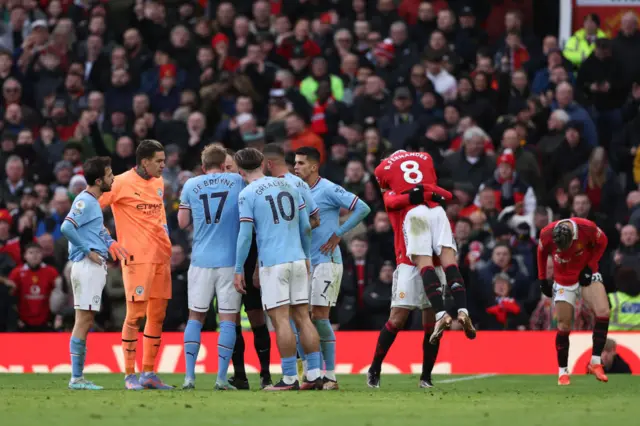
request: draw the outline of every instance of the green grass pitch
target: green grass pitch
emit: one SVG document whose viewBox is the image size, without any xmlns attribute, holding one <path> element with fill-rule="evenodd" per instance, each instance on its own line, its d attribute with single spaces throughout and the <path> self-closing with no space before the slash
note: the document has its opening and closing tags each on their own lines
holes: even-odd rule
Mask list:
<svg viewBox="0 0 640 426">
<path fill-rule="evenodd" d="M 86 377 L 107 388 L 97 392 L 67 390 L 68 376 L 59 374 L 27 375 L 1 374 L 0 379 L 0 424 L 10 426 L 28 425 L 47 426 L 94 425 L 113 426 L 142 425 L 283 425 L 361 426 L 456 425 L 526 426 L 533 425 L 601 425 L 630 424 L 640 417 L 639 389 L 640 376 L 610 376 L 610 383 L 598 383 L 593 376 L 574 376 L 570 387 L 558 387 L 554 376 L 435 376 L 436 388 L 428 390 L 418 389 L 418 376 L 402 375 L 383 375 L 380 389 L 366 388 L 364 375 L 339 376 L 341 391 L 317 391 L 269 393 L 255 390 L 231 392 L 212 391 L 215 375 L 198 375 L 196 391 L 123 391 L 123 376 L 114 374 L 96 374 Z M 181 385 L 183 375 L 162 375 L 163 379 L 174 385 Z M 251 376 L 252 389 L 258 389 L 258 377 Z"/>
</svg>

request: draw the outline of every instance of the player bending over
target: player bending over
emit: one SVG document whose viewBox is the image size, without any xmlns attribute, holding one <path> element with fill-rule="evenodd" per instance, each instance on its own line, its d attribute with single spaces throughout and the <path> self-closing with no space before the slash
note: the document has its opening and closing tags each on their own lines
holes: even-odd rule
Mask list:
<svg viewBox="0 0 640 426">
<path fill-rule="evenodd" d="M 336 345 L 335 335 L 329 319 L 330 310 L 337 302 L 343 271 L 342 258 L 339 244 L 343 235 L 351 230 L 370 213 L 370 208 L 356 196 L 330 181 L 319 176 L 320 154 L 315 148 L 305 147 L 296 151 L 295 162 L 295 172 L 310 186 L 311 196 L 319 208 L 320 216 L 320 225 L 312 231 L 311 254 L 312 275 L 311 282 L 311 308 L 312 320 L 319 334 L 322 353 L 326 367 L 323 388 L 327 390 L 338 390 L 338 385 L 335 373 Z M 351 214 L 345 223 L 339 225 L 340 208 L 350 210 Z"/>
<path fill-rule="evenodd" d="M 72 371 L 72 377 L 68 385 L 71 390 L 99 390 L 104 389 L 85 379 L 83 374 L 86 351 L 86 342 L 89 330 L 93 325 L 96 313 L 100 311 L 102 294 L 106 281 L 106 260 L 110 251 L 115 259 L 125 260 L 128 255 L 125 249 L 112 239 L 103 224 L 103 215 L 98 199 L 102 194 L 110 191 L 114 180 L 109 157 L 94 157 L 84 162 L 83 171 L 88 187 L 75 198 L 72 208 L 66 217 L 61 227 L 61 232 L 69 242 L 69 259 L 72 263 L 71 270 L 71 280 L 74 299 L 75 321 L 70 341 L 70 348 Z"/>
<path fill-rule="evenodd" d="M 475 339 L 476 332 L 468 313 L 465 286 L 457 264 L 457 248 L 445 210 L 436 202 L 428 200 L 426 205 L 411 206 L 402 211 L 402 231 L 405 236 L 406 254 L 412 264 L 416 265 L 420 271 L 425 292 L 428 299 L 436 313 L 436 322 L 429 341 L 436 345 L 445 329 L 450 328 L 452 320 L 444 309 L 442 286 L 435 270 L 432 258 L 434 254 L 439 257 L 445 272 L 446 279 L 458 311 L 458 320 L 469 339 Z M 437 179 L 431 156 L 426 153 L 408 152 L 401 150 L 384 159 L 374 172 L 382 190 L 389 190 L 400 195 L 411 192 L 419 185 L 436 188 Z M 420 187 L 414 194 L 422 194 Z"/>
<path fill-rule="evenodd" d="M 310 320 L 308 313 L 309 291 L 308 287 L 309 257 L 311 230 L 307 216 L 298 212 L 306 207 L 298 191 L 284 179 L 265 177 L 263 173 L 264 156 L 255 149 L 247 148 L 237 152 L 234 156 L 240 172 L 248 185 L 241 193 L 239 202 L 240 216 L 240 232 L 238 236 L 235 272 L 235 288 L 245 294 L 244 267 L 251 241 L 252 225 L 255 226 L 260 267 L 259 271 L 262 303 L 275 328 L 278 347 L 280 352 L 283 374 L 282 380 L 264 390 L 306 390 L 323 388 L 320 372 L 320 358 L 318 334 Z M 296 342 L 290 323 L 290 311 L 300 332 L 301 343 L 305 351 L 309 368 L 307 379 L 299 386 L 296 371 Z"/>
<path fill-rule="evenodd" d="M 270 356 L 271 344 L 270 335 L 265 321 L 265 317 L 260 298 L 257 262 L 257 246 L 254 232 L 253 234 L 250 251 L 244 266 L 245 274 L 246 294 L 242 294 L 242 300 L 254 337 L 254 347 L 260 363 L 260 384 L 261 390 L 272 384 L 270 372 Z M 230 384 L 240 390 L 249 390 L 250 388 L 245 368 L 244 358 L 245 342 L 243 337 L 240 312 L 236 317 L 236 340 L 232 356 L 232 360 L 234 371 L 234 376 L 228 379 Z M 234 152 L 228 149 L 224 166 L 226 172 L 238 174 L 238 169 L 233 157 Z"/>
<path fill-rule="evenodd" d="M 415 309 L 422 309 L 422 322 L 424 330 L 423 349 L 423 366 L 419 384 L 419 388 L 429 388 L 433 387 L 431 375 L 437 356 L 439 348 L 439 339 L 434 345 L 430 343 L 435 324 L 435 312 L 426 296 L 419 269 L 410 260 L 406 254 L 405 239 L 403 231 L 404 210 L 417 205 L 421 205 L 430 200 L 441 197 L 447 200 L 452 198 L 450 192 L 437 188 L 427 187 L 427 189 L 417 187 L 408 194 L 396 194 L 390 191 L 384 192 L 383 199 L 394 234 L 394 242 L 397 266 L 393 279 L 391 310 L 389 319 L 380 333 L 374 354 L 373 360 L 368 372 L 367 381 L 368 386 L 374 388 L 380 388 L 380 376 L 382 364 L 399 331 L 403 329 L 411 311 Z M 439 279 L 442 287 L 446 284 L 445 274 L 441 266 L 435 266 L 435 272 Z M 435 264 L 440 265 L 437 255 L 434 259 Z"/>
<path fill-rule="evenodd" d="M 217 296 L 220 327 L 218 342 L 218 371 L 215 388 L 219 390 L 236 390 L 227 380 L 227 372 L 236 340 L 236 317 L 240 310 L 241 294 L 236 291 L 233 285 L 236 245 L 239 228 L 238 196 L 245 185 L 240 174 L 223 172 L 226 156 L 225 149 L 214 145 L 209 145 L 201 152 L 201 159 L 203 174 L 188 180 L 183 187 L 178 218 L 179 226 L 183 229 L 193 223 L 194 228 L 191 261 L 188 273 L 188 295 L 189 317 L 184 333 L 184 348 L 186 367 L 186 373 L 183 389 L 195 389 L 195 366 L 200 346 L 202 327 L 214 296 Z"/>
<path fill-rule="evenodd" d="M 166 314 L 167 305 L 172 293 L 170 265 L 171 250 L 163 198 L 164 183 L 161 176 L 165 165 L 165 155 L 163 146 L 156 140 L 142 140 L 136 150 L 136 168 L 116 176 L 111 192 L 104 193 L 99 201 L 102 208 L 112 206 L 118 240 L 128 249 L 130 257 L 121 263 L 126 299 L 126 315 L 122 332 L 122 343 L 125 365 L 125 387 L 130 390 L 151 389 L 174 389 L 159 379 L 154 370 L 156 358 L 161 344 L 162 325 Z M 146 321 L 143 333 L 143 345 L 142 372 L 139 380 L 135 373 L 135 365 L 139 327 L 146 315 Z"/>
<path fill-rule="evenodd" d="M 604 372 L 601 357 L 607 338 L 610 310 L 605 288 L 602 281 L 602 277 L 598 270 L 598 264 L 607 246 L 607 237 L 591 220 L 578 218 L 573 218 L 552 222 L 541 231 L 537 254 L 538 276 L 542 292 L 548 297 L 552 297 L 556 307 L 558 329 L 556 337 L 556 347 L 559 370 L 558 385 L 570 385 L 570 378 L 568 369 L 569 337 L 577 298 L 581 295 L 594 312 L 596 319 L 593 336 L 592 358 L 587 370 L 600 381 L 607 382 L 608 378 Z M 547 258 L 550 254 L 554 259 L 553 285 L 546 280 L 546 272 Z"/>
</svg>

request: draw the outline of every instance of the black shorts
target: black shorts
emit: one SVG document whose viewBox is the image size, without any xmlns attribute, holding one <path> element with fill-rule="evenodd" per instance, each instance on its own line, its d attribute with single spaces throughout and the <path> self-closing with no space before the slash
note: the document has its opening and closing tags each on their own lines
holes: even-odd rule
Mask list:
<svg viewBox="0 0 640 426">
<path fill-rule="evenodd" d="M 262 309 L 261 296 L 260 289 L 255 287 L 253 284 L 253 274 L 256 267 L 258 254 L 257 251 L 257 245 L 255 235 L 254 233 L 251 246 L 250 251 L 244 266 L 246 290 L 246 294 L 242 296 L 242 302 L 244 305 L 246 311 Z"/>
</svg>

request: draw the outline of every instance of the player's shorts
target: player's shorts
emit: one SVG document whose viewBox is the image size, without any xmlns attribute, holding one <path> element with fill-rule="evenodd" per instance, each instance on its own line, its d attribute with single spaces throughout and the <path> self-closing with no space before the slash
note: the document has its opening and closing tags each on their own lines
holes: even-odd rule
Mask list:
<svg viewBox="0 0 640 426">
<path fill-rule="evenodd" d="M 190 265 L 188 272 L 188 306 L 190 310 L 202 313 L 208 312 L 214 296 L 217 297 L 218 312 L 222 313 L 239 313 L 242 296 L 234 287 L 234 267 L 213 268 L 199 267 Z"/>
<path fill-rule="evenodd" d="M 264 310 L 268 310 L 285 305 L 293 305 L 308 304 L 309 300 L 309 290 L 307 268 L 304 260 L 297 260 L 299 261 L 285 263 L 266 267 L 259 267 L 259 273 L 262 305 Z"/>
<path fill-rule="evenodd" d="M 313 306 L 321 306 L 334 307 L 338 298 L 343 272 L 343 264 L 328 262 L 315 265 L 313 268 L 311 280 L 311 289 L 310 304 Z"/>
<path fill-rule="evenodd" d="M 123 266 L 122 270 L 126 299 L 128 301 L 145 301 L 150 298 L 165 299 L 171 299 L 172 295 L 171 273 L 169 264 L 160 264 L 146 263 L 132 264 L 128 263 Z"/>
<path fill-rule="evenodd" d="M 99 265 L 90 260 L 87 256 L 80 261 L 72 263 L 70 276 L 71 280 L 74 299 L 74 309 L 78 310 L 93 311 L 100 311 L 101 305 L 101 298 L 103 290 L 106 284 L 106 276 L 107 274 L 106 263 Z"/>
<path fill-rule="evenodd" d="M 568 303 L 575 308 L 577 299 L 581 296 L 580 287 L 579 283 L 569 286 L 565 286 L 554 282 L 553 289 L 553 299 L 554 303 L 561 301 Z"/>
<path fill-rule="evenodd" d="M 410 310 L 431 308 L 431 305 L 426 295 L 422 278 L 419 269 L 415 266 L 399 264 L 393 274 L 392 295 L 391 308 L 397 307 Z M 439 266 L 434 269 L 443 286 L 446 286 L 446 279 L 443 268 Z"/>
<path fill-rule="evenodd" d="M 427 256 L 440 255 L 443 247 L 448 247 L 457 251 L 457 247 L 451 229 L 451 225 L 444 209 L 440 206 L 430 208 L 424 205 L 420 205 L 415 207 L 407 212 L 403 224 L 403 231 L 406 248 L 406 254 L 410 259 L 412 255 L 420 255 Z"/>
</svg>

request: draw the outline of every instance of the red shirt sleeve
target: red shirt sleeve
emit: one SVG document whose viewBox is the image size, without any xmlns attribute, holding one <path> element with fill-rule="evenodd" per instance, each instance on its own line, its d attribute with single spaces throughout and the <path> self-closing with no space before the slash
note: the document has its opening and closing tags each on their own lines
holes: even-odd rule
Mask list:
<svg viewBox="0 0 640 426">
<path fill-rule="evenodd" d="M 537 250 L 538 279 L 542 280 L 546 279 L 546 272 L 548 256 L 550 251 L 552 242 L 551 237 L 554 223 L 548 225 L 541 231 L 540 238 Z"/>
<path fill-rule="evenodd" d="M 599 262 L 607 247 L 608 239 L 604 232 L 598 227 L 594 225 L 595 229 L 595 233 L 592 241 L 593 247 L 590 259 L 588 265 L 592 272 L 594 273 L 598 272 Z"/>
<path fill-rule="evenodd" d="M 398 194 L 392 191 L 388 191 L 383 194 L 383 199 L 385 206 L 388 210 L 401 210 L 412 205 L 409 199 L 409 194 Z M 449 192 L 437 186 L 426 185 L 424 189 L 424 196 L 425 202 L 431 198 L 434 193 L 441 196 L 447 201 L 451 200 L 454 196 Z"/>
<path fill-rule="evenodd" d="M 384 162 L 377 166 L 374 172 L 374 174 L 378 182 L 380 189 L 383 190 L 389 189 L 388 183 L 386 181 L 385 177 Z"/>
</svg>

